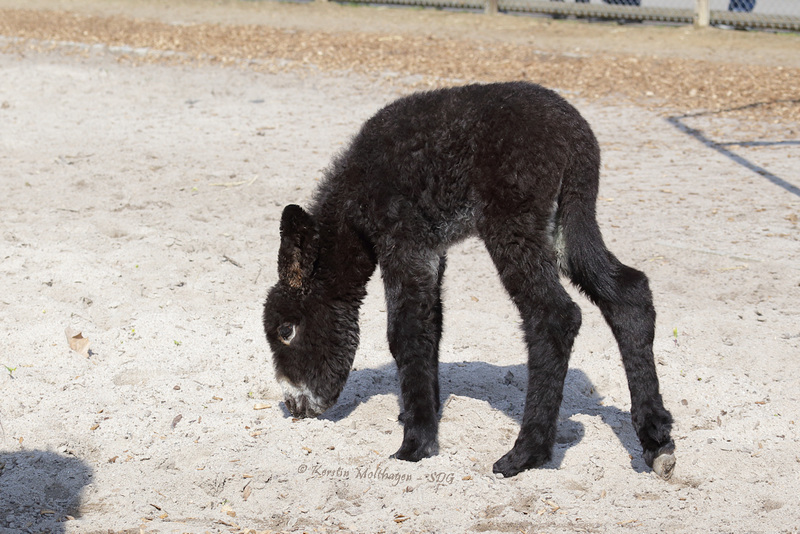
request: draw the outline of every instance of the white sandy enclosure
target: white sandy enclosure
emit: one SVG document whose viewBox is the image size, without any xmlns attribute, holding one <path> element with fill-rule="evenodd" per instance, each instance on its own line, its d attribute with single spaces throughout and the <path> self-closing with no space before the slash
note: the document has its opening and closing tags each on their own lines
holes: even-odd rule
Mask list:
<svg viewBox="0 0 800 534">
<path fill-rule="evenodd" d="M 362 341 L 353 372 L 337 406 L 320 419 L 292 422 L 283 406 L 260 325 L 261 301 L 276 277 L 278 221 L 283 204 L 307 202 L 325 164 L 367 117 L 401 90 L 347 74 L 259 74 L 233 68 L 126 65 L 108 51 L 89 55 L 0 55 L 0 230 L 0 365 L 0 414 L 0 532 L 218 532 L 254 530 L 356 532 L 796 532 L 800 526 L 800 459 L 797 422 L 800 418 L 800 286 L 799 197 L 672 126 L 663 116 L 643 109 L 576 102 L 599 134 L 605 159 L 599 216 L 608 244 L 624 261 L 649 273 L 659 314 L 656 351 L 665 402 L 674 415 L 678 463 L 673 480 L 661 481 L 646 468 L 630 424 L 628 389 L 613 340 L 596 309 L 576 294 L 585 316 L 567 380 L 555 456 L 551 464 L 508 480 L 493 477 L 490 466 L 514 443 L 524 399 L 525 357 L 516 315 L 480 242 L 468 240 L 451 253 L 446 278 L 440 454 L 416 465 L 388 459 L 402 439 L 395 372 L 385 341 L 385 309 L 377 274 L 362 310 Z M 727 145 L 737 156 L 799 187 L 796 145 Z M 686 120 L 719 142 L 751 141 L 758 127 L 706 118 Z M 70 325 L 91 340 L 89 359 L 69 350 L 64 331 Z M 761 141 L 785 141 L 790 124 L 758 129 Z"/>
</svg>

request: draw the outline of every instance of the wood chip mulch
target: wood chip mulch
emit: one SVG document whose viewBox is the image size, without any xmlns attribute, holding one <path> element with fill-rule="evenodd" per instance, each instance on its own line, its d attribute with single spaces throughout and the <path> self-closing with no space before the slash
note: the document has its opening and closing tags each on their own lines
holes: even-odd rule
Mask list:
<svg viewBox="0 0 800 534">
<path fill-rule="evenodd" d="M 177 24 L 112 15 L 102 16 L 67 12 L 15 9 L 0 10 L 0 36 L 5 37 L 4 51 L 22 53 L 31 49 L 64 49 L 67 43 L 97 44 L 134 49 L 145 48 L 153 53 L 120 53 L 121 59 L 138 61 L 207 62 L 236 65 L 267 71 L 308 68 L 382 76 L 390 75 L 416 79 L 419 85 L 435 86 L 476 81 L 527 79 L 588 99 L 624 100 L 678 114 L 706 111 L 735 115 L 738 119 L 800 123 L 800 68 L 719 62 L 679 57 L 646 57 L 584 53 L 580 55 L 538 51 L 527 45 L 513 42 L 491 42 L 421 33 L 381 34 L 363 32 L 302 30 L 258 25 L 201 23 Z"/>
</svg>

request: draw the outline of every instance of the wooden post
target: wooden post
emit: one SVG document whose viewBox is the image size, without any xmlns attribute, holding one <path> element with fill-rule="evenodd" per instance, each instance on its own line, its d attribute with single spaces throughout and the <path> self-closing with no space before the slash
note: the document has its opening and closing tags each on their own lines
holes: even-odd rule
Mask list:
<svg viewBox="0 0 800 534">
<path fill-rule="evenodd" d="M 710 9 L 709 0 L 696 0 L 695 4 L 694 23 L 695 27 L 701 28 L 709 26 L 710 22 Z"/>
<path fill-rule="evenodd" d="M 488 14 L 497 14 L 498 12 L 498 0 L 485 0 L 485 13 Z"/>
</svg>

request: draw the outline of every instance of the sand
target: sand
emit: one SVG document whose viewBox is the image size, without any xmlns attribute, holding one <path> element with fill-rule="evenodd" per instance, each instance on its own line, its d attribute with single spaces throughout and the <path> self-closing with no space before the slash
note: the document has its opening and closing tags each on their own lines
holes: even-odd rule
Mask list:
<svg viewBox="0 0 800 534">
<path fill-rule="evenodd" d="M 513 445 L 522 415 L 526 370 L 519 320 L 480 241 L 468 240 L 451 250 L 445 281 L 445 328 L 441 353 L 442 410 L 439 455 L 415 464 L 388 459 L 401 443 L 396 372 L 385 340 L 386 314 L 378 272 L 370 283 L 361 318 L 362 340 L 350 379 L 337 405 L 319 419 L 293 421 L 284 407 L 260 324 L 261 302 L 277 277 L 278 219 L 285 203 L 307 203 L 324 167 L 368 116 L 392 99 L 428 82 L 424 74 L 334 70 L 309 66 L 264 70 L 232 62 L 176 61 L 159 51 L 146 61 L 123 46 L 48 45 L 4 37 L 0 45 L 0 231 L 0 321 L 0 532 L 660 532 L 796 532 L 800 526 L 800 431 L 800 268 L 798 122 L 771 116 L 767 120 L 680 111 L 647 99 L 596 100 L 572 87 L 557 87 L 589 118 L 605 154 L 598 215 L 607 243 L 622 260 L 649 274 L 657 308 L 656 358 L 665 403 L 674 415 L 677 464 L 672 480 L 662 481 L 645 466 L 630 421 L 628 391 L 616 346 L 597 309 L 571 289 L 585 319 L 571 359 L 554 458 L 548 465 L 507 480 L 491 474 L 491 465 Z M 70 349 L 67 328 L 89 340 L 83 352 Z"/>
</svg>

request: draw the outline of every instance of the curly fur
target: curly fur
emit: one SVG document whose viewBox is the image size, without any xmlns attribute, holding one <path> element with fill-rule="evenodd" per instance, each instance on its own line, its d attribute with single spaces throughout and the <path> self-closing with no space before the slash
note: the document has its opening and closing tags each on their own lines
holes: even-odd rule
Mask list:
<svg viewBox="0 0 800 534">
<path fill-rule="evenodd" d="M 415 94 L 389 104 L 366 122 L 345 151 L 332 163 L 308 211 L 291 204 L 282 216 L 278 283 L 270 290 L 262 317 L 278 377 L 287 389 L 287 406 L 294 416 L 316 416 L 335 403 L 347 379 L 358 343 L 358 313 L 368 279 L 379 264 L 386 292 L 389 346 L 398 366 L 404 411 L 404 439 L 395 457 L 415 461 L 436 453 L 439 409 L 438 352 L 442 329 L 441 285 L 449 246 L 470 235 L 482 238 L 507 292 L 520 311 L 528 352 L 528 390 L 520 433 L 511 451 L 495 463 L 494 470 L 508 477 L 549 461 L 555 439 L 557 417 L 572 344 L 581 324 L 581 312 L 559 282 L 559 271 L 567 276 L 600 308 L 618 342 L 630 388 L 633 422 L 649 466 L 656 456 L 675 449 L 670 436 L 672 420 L 661 399 L 652 350 L 655 313 L 646 275 L 621 263 L 605 248 L 595 215 L 600 163 L 600 149 L 588 124 L 572 106 L 554 92 L 533 84 L 519 82 L 458 87 Z"/>
</svg>

